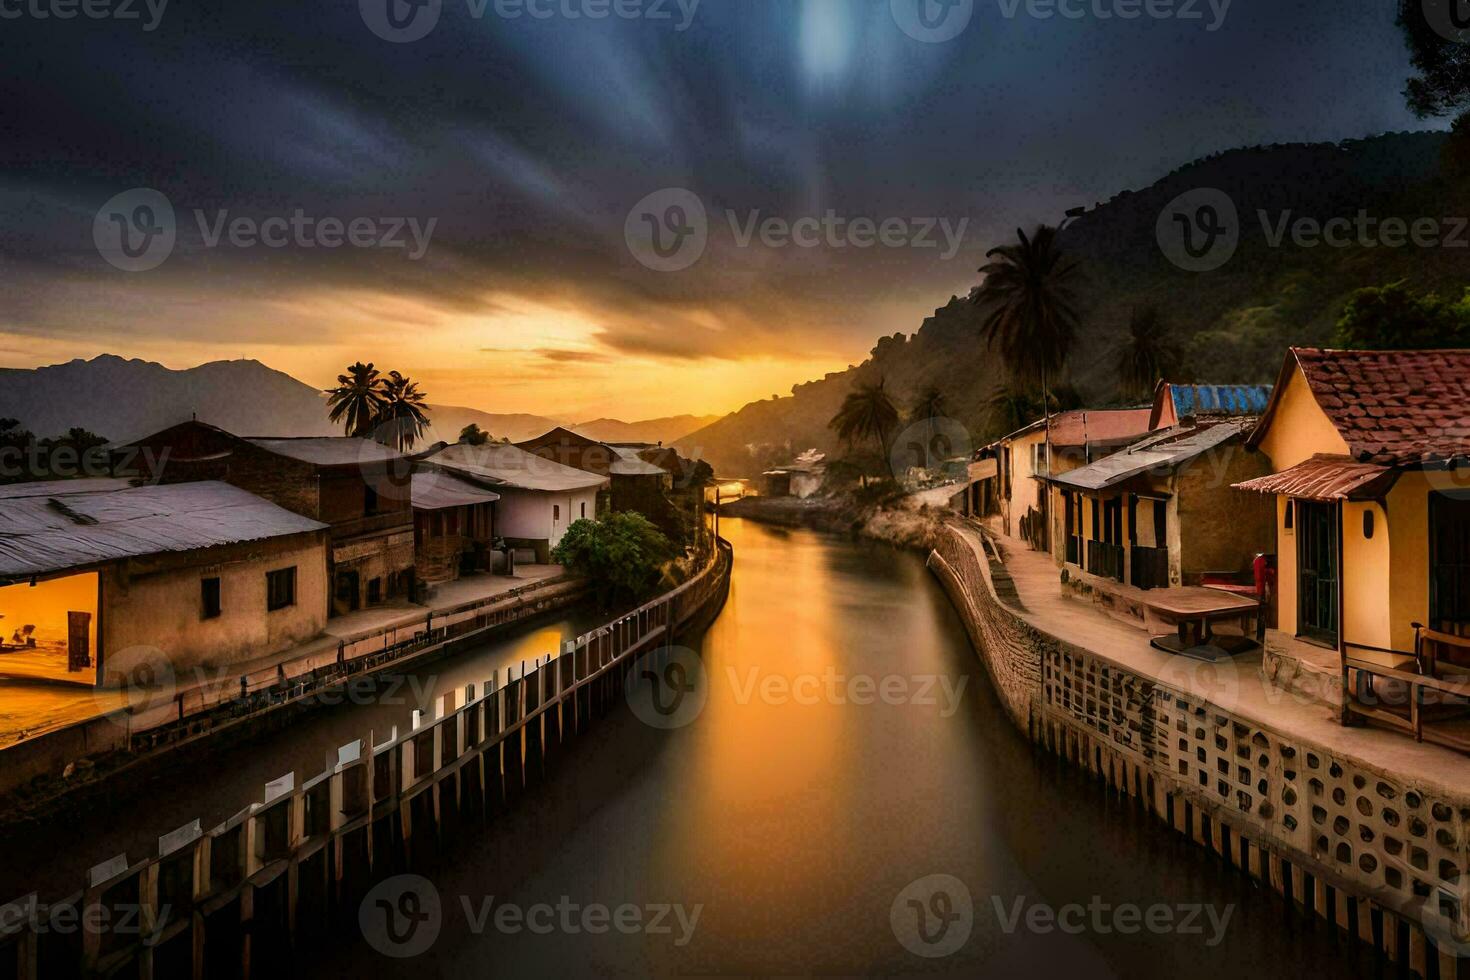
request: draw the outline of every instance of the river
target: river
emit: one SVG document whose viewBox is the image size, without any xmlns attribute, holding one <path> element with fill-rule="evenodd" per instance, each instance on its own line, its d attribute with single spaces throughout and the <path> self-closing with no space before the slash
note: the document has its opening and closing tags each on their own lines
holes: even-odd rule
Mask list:
<svg viewBox="0 0 1470 980">
<path fill-rule="evenodd" d="M 690 723 L 671 729 L 649 727 L 624 708 L 603 722 L 490 833 L 459 843 L 429 877 L 403 886 L 432 893 L 435 912 L 404 946 L 388 941 L 369 911 L 371 940 L 317 950 L 306 972 L 321 976 L 530 977 L 830 974 L 1250 978 L 1376 975 L 1372 957 L 1287 908 L 1284 902 L 1096 783 L 1036 752 L 1005 718 L 956 616 L 919 557 L 874 544 L 725 520 L 737 556 L 729 603 L 705 635 L 690 642 L 702 657 L 706 701 Z M 403 906 L 400 893 L 384 909 L 424 910 L 430 903 Z"/>
</svg>

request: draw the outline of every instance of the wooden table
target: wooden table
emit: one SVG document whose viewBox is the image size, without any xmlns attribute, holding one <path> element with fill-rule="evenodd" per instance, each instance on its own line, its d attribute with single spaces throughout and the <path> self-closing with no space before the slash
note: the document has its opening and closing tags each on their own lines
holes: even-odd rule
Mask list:
<svg viewBox="0 0 1470 980">
<path fill-rule="evenodd" d="M 1158 649 L 1198 659 L 1213 661 L 1256 649 L 1259 644 L 1247 636 L 1217 635 L 1212 632 L 1212 623 L 1225 620 L 1239 620 L 1260 615 L 1260 603 L 1256 600 L 1205 587 L 1181 587 L 1148 591 L 1144 603 L 1149 612 L 1166 622 L 1176 625 L 1177 635 L 1154 636 L 1150 643 Z"/>
</svg>

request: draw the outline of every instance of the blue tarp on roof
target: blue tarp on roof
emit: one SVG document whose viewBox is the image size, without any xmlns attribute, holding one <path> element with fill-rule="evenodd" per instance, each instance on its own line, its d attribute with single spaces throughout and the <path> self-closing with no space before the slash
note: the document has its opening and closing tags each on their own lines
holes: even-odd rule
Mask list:
<svg viewBox="0 0 1470 980">
<path fill-rule="evenodd" d="M 1236 416 L 1260 415 L 1265 411 L 1272 391 L 1272 385 L 1203 385 L 1171 384 L 1170 389 L 1176 414 L 1180 418 L 1196 415 L 1222 414 Z"/>
</svg>

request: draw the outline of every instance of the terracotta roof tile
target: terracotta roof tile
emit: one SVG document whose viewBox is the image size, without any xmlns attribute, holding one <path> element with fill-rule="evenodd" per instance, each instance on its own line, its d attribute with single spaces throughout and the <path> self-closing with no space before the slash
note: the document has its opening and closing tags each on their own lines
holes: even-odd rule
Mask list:
<svg viewBox="0 0 1470 980">
<path fill-rule="evenodd" d="M 1342 351 L 1294 347 L 1293 352 L 1317 401 L 1342 435 L 1355 459 L 1387 465 L 1405 465 L 1470 455 L 1470 350 L 1392 351 Z"/>
</svg>

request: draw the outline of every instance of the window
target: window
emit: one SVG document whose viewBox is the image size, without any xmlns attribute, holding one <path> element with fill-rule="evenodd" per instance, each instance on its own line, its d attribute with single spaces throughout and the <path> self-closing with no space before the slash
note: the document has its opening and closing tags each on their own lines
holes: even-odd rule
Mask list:
<svg viewBox="0 0 1470 980">
<path fill-rule="evenodd" d="M 207 620 L 220 617 L 222 611 L 221 604 L 221 579 L 217 577 L 206 577 L 201 580 L 201 600 L 202 618 Z"/>
<path fill-rule="evenodd" d="M 584 500 L 580 506 L 580 516 L 585 519 L 586 517 L 586 504 Z"/>
<path fill-rule="evenodd" d="M 560 511 L 559 504 L 553 504 L 553 521 L 560 521 Z"/>
<path fill-rule="evenodd" d="M 267 606 L 269 612 L 296 605 L 296 566 L 267 572 Z"/>
<path fill-rule="evenodd" d="M 364 486 L 364 514 L 370 516 L 378 513 L 379 501 L 377 490 L 370 486 Z"/>
<path fill-rule="evenodd" d="M 375 605 L 382 601 L 382 579 L 379 577 L 375 577 L 368 582 L 368 604 Z"/>
</svg>

